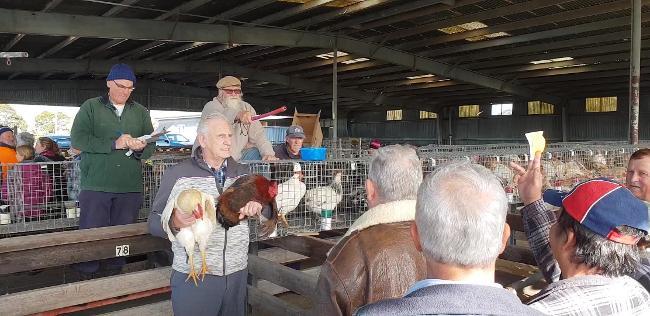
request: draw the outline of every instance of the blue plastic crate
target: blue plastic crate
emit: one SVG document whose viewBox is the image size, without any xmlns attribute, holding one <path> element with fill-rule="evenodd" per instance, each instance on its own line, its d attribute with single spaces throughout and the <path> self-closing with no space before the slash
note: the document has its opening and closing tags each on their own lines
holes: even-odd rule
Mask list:
<svg viewBox="0 0 650 316">
<path fill-rule="evenodd" d="M 327 149 L 323 147 L 319 147 L 321 148 L 303 148 L 300 150 L 301 158 L 302 160 L 315 161 L 322 161 L 326 159 L 326 153 Z"/>
</svg>

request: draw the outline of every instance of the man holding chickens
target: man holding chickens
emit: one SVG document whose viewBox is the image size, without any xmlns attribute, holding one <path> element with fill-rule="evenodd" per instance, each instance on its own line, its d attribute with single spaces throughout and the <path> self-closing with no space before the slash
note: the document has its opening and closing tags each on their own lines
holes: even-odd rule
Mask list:
<svg viewBox="0 0 650 316">
<path fill-rule="evenodd" d="M 194 212 L 184 213 L 175 207 L 179 194 L 190 189 L 195 189 L 215 199 L 219 196 L 238 178 L 249 173 L 249 168 L 245 165 L 239 164 L 231 156 L 231 149 L 233 134 L 228 118 L 218 112 L 202 117 L 197 132 L 197 145 L 190 158 L 167 170 L 164 174 L 148 220 L 150 234 L 164 238 L 168 238 L 171 242 L 174 255 L 172 267 L 171 286 L 174 315 L 244 315 L 246 311 L 246 291 L 249 232 L 248 222 L 244 220 L 227 230 L 217 223 L 208 233 L 207 242 L 203 260 L 189 260 L 189 254 L 194 254 L 193 258 L 202 258 L 197 248 L 188 253 L 187 249 L 180 241 L 179 231 L 187 229 L 200 219 L 195 216 L 196 212 L 202 213 L 209 210 L 214 201 L 201 201 Z M 263 207 L 259 202 L 249 201 L 239 211 L 239 219 L 259 215 Z M 201 261 L 205 261 L 206 273 L 193 282 L 189 280 L 193 273 L 202 269 Z M 192 266 L 187 262 L 193 262 Z"/>
<path fill-rule="evenodd" d="M 370 209 L 355 221 L 344 236 L 330 252 L 321 269 L 317 290 L 319 301 L 315 314 L 324 315 L 350 315 L 361 306 L 388 298 L 401 297 L 411 284 L 426 277 L 426 267 L 424 257 L 415 247 L 411 239 L 410 227 L 415 215 L 416 197 L 423 175 L 420 162 L 414 149 L 400 145 L 393 145 L 379 149 L 370 163 L 368 177 L 365 184 L 368 205 Z"/>
</svg>

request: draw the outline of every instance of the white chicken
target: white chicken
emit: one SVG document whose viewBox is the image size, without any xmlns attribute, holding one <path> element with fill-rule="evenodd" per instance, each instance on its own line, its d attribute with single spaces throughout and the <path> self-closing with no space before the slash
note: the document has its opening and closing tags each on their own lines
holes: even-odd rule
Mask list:
<svg viewBox="0 0 650 316">
<path fill-rule="evenodd" d="M 205 253 L 209 238 L 216 226 L 216 214 L 214 200 L 211 196 L 195 189 L 188 189 L 181 192 L 174 201 L 174 208 L 178 211 L 188 214 L 193 214 L 196 220 L 192 226 L 183 228 L 177 233 L 175 237 L 184 248 L 188 256 L 188 263 L 190 270 L 186 281 L 191 278 L 198 287 L 197 279 L 199 275 L 204 279 L 205 275 L 208 271 Z M 197 243 L 201 256 L 202 262 L 200 271 L 197 275 L 194 265 L 194 251 Z M 162 222 L 169 222 L 169 217 L 162 217 Z"/>
<path fill-rule="evenodd" d="M 279 214 L 278 215 L 280 222 L 286 227 L 288 227 L 288 223 L 286 219 L 286 215 L 297 207 L 302 199 L 306 192 L 306 184 L 301 180 L 302 176 L 302 170 L 299 163 L 293 163 L 293 171 L 294 173 L 292 177 L 278 186 L 278 192 L 275 198 Z"/>
<path fill-rule="evenodd" d="M 340 172 L 335 174 L 333 181 L 330 185 L 314 188 L 306 191 L 304 198 L 307 209 L 319 215 L 320 216 L 322 211 L 333 211 L 342 200 L 342 176 Z"/>
</svg>

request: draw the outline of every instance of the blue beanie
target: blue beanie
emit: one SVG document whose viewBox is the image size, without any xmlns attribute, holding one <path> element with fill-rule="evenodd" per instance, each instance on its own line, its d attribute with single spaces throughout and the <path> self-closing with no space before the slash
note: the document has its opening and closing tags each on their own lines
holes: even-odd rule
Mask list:
<svg viewBox="0 0 650 316">
<path fill-rule="evenodd" d="M 9 131 L 13 132 L 14 131 L 10 128 L 5 126 L 0 126 L 0 135 L 4 133 Z"/>
<path fill-rule="evenodd" d="M 107 78 L 106 81 L 121 80 L 129 80 L 136 84 L 136 78 L 134 73 L 130 66 L 126 64 L 116 64 L 112 66 Z"/>
</svg>

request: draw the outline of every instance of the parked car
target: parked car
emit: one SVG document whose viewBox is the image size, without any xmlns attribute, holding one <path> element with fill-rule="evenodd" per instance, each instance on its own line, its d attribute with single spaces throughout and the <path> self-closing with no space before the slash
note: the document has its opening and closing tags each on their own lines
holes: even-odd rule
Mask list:
<svg viewBox="0 0 650 316">
<path fill-rule="evenodd" d="M 71 146 L 71 137 L 66 135 L 54 135 L 50 136 L 46 136 L 56 142 L 59 148 L 65 150 L 69 149 Z"/>
<path fill-rule="evenodd" d="M 161 147 L 171 147 L 175 148 L 184 147 L 190 147 L 194 144 L 190 140 L 181 134 L 168 133 L 161 136 L 156 142 L 156 146 Z"/>
</svg>

